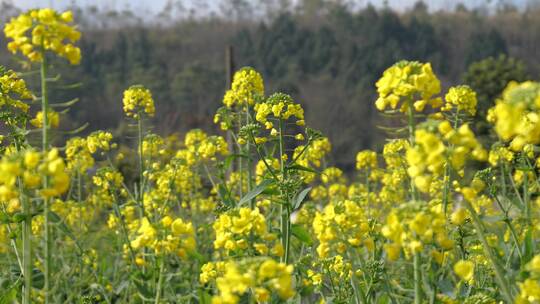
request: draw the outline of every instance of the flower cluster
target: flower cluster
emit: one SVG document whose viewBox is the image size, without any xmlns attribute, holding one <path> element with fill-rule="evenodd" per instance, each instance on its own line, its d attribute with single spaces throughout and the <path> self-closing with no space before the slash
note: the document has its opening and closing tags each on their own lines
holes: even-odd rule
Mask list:
<svg viewBox="0 0 540 304">
<path fill-rule="evenodd" d="M 272 294 L 276 294 L 281 300 L 286 300 L 294 296 L 295 292 L 293 287 L 293 266 L 278 262 L 270 258 L 261 258 L 236 262 L 231 260 L 220 265 L 221 270 L 215 281 L 219 294 L 212 298 L 212 304 L 235 304 L 240 302 L 240 297 L 251 290 L 254 295 L 257 302 L 262 303 L 270 301 Z M 216 276 L 216 272 L 213 267 L 203 266 L 206 271 L 201 274 L 202 278 L 210 276 Z M 215 272 L 210 274 L 207 272 Z"/>
<path fill-rule="evenodd" d="M 383 157 L 386 166 L 380 179 L 382 186 L 379 195 L 381 201 L 386 202 L 392 207 L 397 203 L 402 202 L 405 200 L 407 192 L 404 184 L 407 179 L 407 170 L 406 172 L 407 164 L 405 154 L 410 145 L 407 140 L 401 139 L 397 139 L 389 142 L 383 147 Z"/>
<path fill-rule="evenodd" d="M 71 11 L 60 13 L 48 8 L 29 10 L 29 11 L 11 19 L 6 25 L 4 29 L 5 36 L 12 40 L 8 45 L 8 49 L 14 53 L 20 52 L 29 59 L 34 62 L 41 62 L 44 58 L 46 51 L 51 51 L 58 55 L 67 59 L 72 64 L 79 64 L 81 57 L 80 49 L 73 44 L 79 40 L 81 35 L 79 31 L 71 24 L 73 21 L 73 16 Z"/>
<path fill-rule="evenodd" d="M 252 250 L 261 255 L 266 255 L 270 253 L 277 256 L 283 255 L 283 249 L 280 243 L 278 243 L 270 249 L 267 243 L 275 240 L 277 236 L 269 232 L 267 226 L 266 219 L 261 213 L 258 208 L 253 209 L 247 208 L 239 208 L 220 215 L 212 225 L 216 235 L 214 243 L 214 249 L 224 249 L 225 255 L 242 255 L 242 252 Z"/>
<path fill-rule="evenodd" d="M 464 281 L 468 282 L 472 282 L 472 281 L 474 277 L 474 262 L 465 260 L 461 260 L 456 263 L 455 263 L 453 268 L 455 273 Z"/>
<path fill-rule="evenodd" d="M 322 258 L 327 258 L 332 251 L 343 256 L 349 246 L 357 247 L 362 246 L 366 246 L 369 250 L 373 250 L 373 241 L 368 235 L 369 227 L 362 208 L 354 202 L 350 200 L 346 200 L 328 204 L 322 212 L 316 212 L 313 222 L 313 228 L 319 243 L 317 250 L 318 255 Z"/>
<path fill-rule="evenodd" d="M 94 166 L 94 158 L 91 156 L 99 150 L 106 152 L 116 147 L 116 144 L 111 144 L 112 138 L 112 133 L 101 131 L 95 131 L 86 138 L 76 137 L 70 138 L 66 144 L 66 160 L 68 169 L 83 172 Z"/>
<path fill-rule="evenodd" d="M 427 129 L 418 129 L 415 133 L 415 145 L 410 147 L 407 151 L 408 172 L 410 177 L 414 180 L 415 185 L 423 192 L 427 192 L 432 191 L 432 181 L 443 175 L 443 170 L 448 163 L 460 176 L 464 176 L 462 170 L 466 161 L 470 158 L 483 161 L 487 160 L 488 153 L 480 144 L 467 124 L 462 125 L 455 131 L 447 120 L 438 124 L 438 129 L 435 133 Z"/>
<path fill-rule="evenodd" d="M 56 128 L 58 127 L 60 122 L 60 118 L 59 113 L 52 110 L 48 110 L 50 111 L 47 111 L 47 122 L 50 128 L 51 127 Z M 42 128 L 44 119 L 43 111 L 39 111 L 38 113 L 37 111 L 35 118 L 33 118 L 30 122 L 34 127 L 38 128 Z"/>
<path fill-rule="evenodd" d="M 109 167 L 105 167 L 99 169 L 92 179 L 95 189 L 92 195 L 94 201 L 96 205 L 109 205 L 117 201 L 117 197 L 125 197 L 127 194 L 126 190 L 123 187 L 124 178 L 121 173 L 114 169 Z"/>
<path fill-rule="evenodd" d="M 377 89 L 379 96 L 375 104 L 378 110 L 383 111 L 389 107 L 395 110 L 402 99 L 409 99 L 401 105 L 400 110 L 404 113 L 412 104 L 416 111 L 422 111 L 427 104 L 431 105 L 434 108 L 440 107 L 443 101 L 439 98 L 431 98 L 440 92 L 440 82 L 433 72 L 430 64 L 413 61 L 401 61 L 384 71 L 382 78 L 376 84 Z M 419 98 L 419 100 L 414 100 L 414 98 Z"/>
<path fill-rule="evenodd" d="M 28 112 L 29 106 L 20 99 L 32 99 L 33 95 L 28 89 L 24 80 L 20 78 L 14 71 L 10 70 L 6 71 L 3 67 L 0 66 L 0 109 L 4 110 L 13 111 L 19 110 L 23 112 Z"/>
<path fill-rule="evenodd" d="M 477 102 L 476 93 L 468 86 L 463 85 L 455 87 L 451 87 L 445 97 L 446 104 L 441 108 L 441 111 L 449 111 L 454 108 L 458 111 L 461 111 L 473 116 L 476 114 L 476 110 Z"/>
<path fill-rule="evenodd" d="M 323 137 L 313 140 L 309 146 L 301 145 L 297 146 L 294 151 L 293 155 L 293 159 L 296 159 L 297 163 L 305 167 L 312 167 L 319 168 L 323 165 L 326 156 L 331 152 L 332 146 L 328 138 Z M 302 178 L 303 176 L 305 182 L 308 183 L 312 182 L 315 178 L 316 174 L 309 172 L 301 172 Z"/>
<path fill-rule="evenodd" d="M 320 181 L 323 183 L 313 188 L 310 194 L 311 198 L 316 201 L 337 201 L 345 199 L 347 196 L 348 189 L 346 183 L 346 179 L 341 169 L 334 167 L 328 167 L 322 171 L 320 177 Z"/>
<path fill-rule="evenodd" d="M 0 166 L 3 173 L 0 177 L 0 200 L 7 201 L 19 197 L 19 190 L 16 183 L 18 179 L 22 179 L 26 189 L 37 190 L 42 197 L 53 197 L 58 196 L 66 192 L 69 187 L 70 179 L 66 172 L 64 160 L 60 156 L 57 149 L 54 149 L 45 153 L 29 150 L 19 153 L 5 155 L 0 162 Z M 45 177 L 48 181 L 48 185 L 44 188 L 43 186 Z"/>
<path fill-rule="evenodd" d="M 140 119 L 140 115 L 144 113 L 151 117 L 155 112 L 154 101 L 153 101 L 151 92 L 147 89 L 141 86 L 132 86 L 124 92 L 123 101 L 123 107 L 124 111 L 127 116 L 132 117 L 136 119 Z"/>
<path fill-rule="evenodd" d="M 185 144 L 189 152 L 193 154 L 194 160 L 196 159 L 204 161 L 216 160 L 216 156 L 220 155 L 224 156 L 228 154 L 228 147 L 226 142 L 224 138 L 220 136 L 208 136 L 206 133 L 199 129 L 195 129 L 188 132 L 185 137 Z"/>
<path fill-rule="evenodd" d="M 243 106 L 253 106 L 257 97 L 264 95 L 264 85 L 263 80 L 260 74 L 252 68 L 247 67 L 238 71 L 234 74 L 231 89 L 226 92 L 223 101 L 226 107 L 231 108 L 236 105 Z"/>
<path fill-rule="evenodd" d="M 540 302 L 540 255 L 537 255 L 525 266 L 525 270 L 529 273 L 529 277 L 519 284 L 520 292 L 514 303 L 521 304 L 536 303 Z"/>
<path fill-rule="evenodd" d="M 386 222 L 381 231 L 384 237 L 391 241 L 384 245 L 387 256 L 390 260 L 398 260 L 403 249 L 406 258 L 409 258 L 416 253 L 420 253 L 428 246 L 432 247 L 431 253 L 433 257 L 438 263 L 442 263 L 443 255 L 439 252 L 452 249 L 454 244 L 453 240 L 449 238 L 448 232 L 445 226 L 446 221 L 443 212 L 437 207 L 433 207 L 427 208 L 418 204 L 418 202 L 411 202 L 394 211 L 388 215 Z"/>
<path fill-rule="evenodd" d="M 274 123 L 278 120 L 287 120 L 292 117 L 296 118 L 295 123 L 300 126 L 304 126 L 304 111 L 301 105 L 294 102 L 290 96 L 282 93 L 275 93 L 269 97 L 266 101 L 255 105 L 256 120 L 265 126 L 266 129 L 272 129 L 273 135 L 277 135 L 279 131 L 274 128 Z"/>
<path fill-rule="evenodd" d="M 174 254 L 182 258 L 187 258 L 189 253 L 193 252 L 196 247 L 195 235 L 194 228 L 191 222 L 187 222 L 180 218 L 173 219 L 171 216 L 166 216 L 161 220 L 160 225 L 152 224 L 147 217 L 143 217 L 140 221 L 134 221 L 139 223 L 138 228 L 133 233 L 133 238 L 130 244 L 131 248 L 135 250 L 143 248 L 148 248 L 154 250 L 155 254 Z"/>
<path fill-rule="evenodd" d="M 488 120 L 494 124 L 494 129 L 503 142 L 510 142 L 510 148 L 514 151 L 520 151 L 528 144 L 536 144 L 540 143 L 540 112 L 540 83 L 528 81 L 521 83 L 511 82 L 504 91 L 501 98 L 497 101 L 495 106 L 488 110 Z"/>
<path fill-rule="evenodd" d="M 364 151 L 359 152 L 356 157 L 356 168 L 357 170 L 366 169 L 372 169 L 377 168 L 377 155 L 375 151 L 368 150 L 364 150 Z"/>
</svg>

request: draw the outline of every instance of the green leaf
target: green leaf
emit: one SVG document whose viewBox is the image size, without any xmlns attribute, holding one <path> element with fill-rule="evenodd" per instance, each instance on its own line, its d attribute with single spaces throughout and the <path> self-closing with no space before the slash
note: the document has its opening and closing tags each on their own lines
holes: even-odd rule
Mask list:
<svg viewBox="0 0 540 304">
<path fill-rule="evenodd" d="M 534 246 L 532 233 L 530 229 L 529 229 L 526 234 L 525 238 L 524 247 L 524 261 L 528 261 L 527 262 L 531 260 L 534 254 Z"/>
<path fill-rule="evenodd" d="M 73 240 L 80 251 L 82 251 L 82 249 L 76 237 L 72 231 L 65 223 L 61 217 L 56 213 L 52 211 L 49 211 L 48 216 L 49 214 L 49 219 L 52 223 L 56 224 L 60 231 L 61 231 L 66 235 Z"/>
<path fill-rule="evenodd" d="M 231 199 L 229 194 L 227 190 L 222 184 L 218 185 L 218 194 L 224 205 L 228 206 L 229 207 L 233 207 L 235 206 L 235 202 Z"/>
<path fill-rule="evenodd" d="M 199 263 L 203 264 L 206 263 L 206 260 L 204 256 L 197 251 L 191 251 L 187 254 L 192 258 L 196 259 Z"/>
<path fill-rule="evenodd" d="M 49 214 L 49 220 L 53 223 L 58 223 L 62 222 L 62 218 L 56 213 L 52 211 L 49 211 L 48 216 Z"/>
<path fill-rule="evenodd" d="M 133 281 L 133 282 L 137 289 L 137 290 L 142 297 L 146 299 L 144 300 L 152 299 L 154 295 L 152 293 L 145 284 L 140 282 L 136 280 Z"/>
<path fill-rule="evenodd" d="M 25 221 L 26 217 L 26 215 L 22 213 L 15 213 L 11 218 L 11 222 L 14 223 L 19 223 Z"/>
<path fill-rule="evenodd" d="M 199 300 L 201 304 L 210 304 L 212 301 L 212 297 L 206 290 L 200 289 L 199 296 Z"/>
<path fill-rule="evenodd" d="M 265 190 L 260 194 L 262 194 L 271 196 L 274 195 L 279 195 L 280 193 L 280 191 L 278 189 L 274 188 L 269 188 Z"/>
<path fill-rule="evenodd" d="M 1 214 L 0 215 L 0 223 L 4 224 L 9 223 L 10 223 L 10 218 L 7 214 L 3 213 Z"/>
<path fill-rule="evenodd" d="M 285 168 L 287 171 L 292 170 L 304 171 L 313 173 L 318 174 L 320 174 L 321 173 L 311 168 L 303 166 L 298 164 L 293 164 L 295 165 L 288 166 Z"/>
<path fill-rule="evenodd" d="M 129 287 L 130 283 L 128 280 L 124 280 L 118 285 L 114 291 L 114 292 L 116 295 L 120 295 L 123 291 Z"/>
<path fill-rule="evenodd" d="M 301 206 L 302 203 L 308 194 L 312 189 L 312 187 L 309 187 L 305 189 L 298 193 L 294 199 L 293 206 L 293 211 L 296 210 L 298 210 Z"/>
<path fill-rule="evenodd" d="M 292 235 L 299 239 L 302 242 L 308 245 L 312 245 L 313 242 L 309 233 L 304 227 L 298 224 L 292 224 L 291 229 Z"/>
<path fill-rule="evenodd" d="M 264 180 L 258 185 L 250 191 L 243 197 L 240 200 L 238 204 L 240 206 L 248 202 L 253 199 L 260 194 L 270 186 L 273 182 L 272 180 Z"/>
<path fill-rule="evenodd" d="M 10 289 L 0 291 L 0 303 L 15 303 L 16 298 L 17 294 L 15 287 L 11 287 L 13 288 L 8 288 Z"/>
<path fill-rule="evenodd" d="M 45 279 L 43 272 L 36 268 L 35 267 L 32 271 L 32 285 L 34 288 L 41 289 L 44 287 Z"/>
</svg>

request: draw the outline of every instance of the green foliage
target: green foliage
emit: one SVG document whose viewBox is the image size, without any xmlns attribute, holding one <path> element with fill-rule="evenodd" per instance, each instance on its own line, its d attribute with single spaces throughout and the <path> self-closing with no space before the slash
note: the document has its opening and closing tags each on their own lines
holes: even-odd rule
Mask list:
<svg viewBox="0 0 540 304">
<path fill-rule="evenodd" d="M 515 58 L 509 57 L 505 55 L 501 55 L 497 57 L 489 57 L 483 60 L 472 63 L 463 76 L 463 81 L 471 87 L 477 93 L 478 103 L 478 111 L 484 115 L 488 108 L 492 107 L 494 101 L 500 94 L 510 81 L 525 81 L 528 77 L 523 62 Z"/>
<path fill-rule="evenodd" d="M 490 131 L 489 126 L 486 120 L 487 110 L 493 106 L 497 97 L 500 95 L 509 82 L 514 81 L 523 81 L 529 78 L 526 71 L 523 62 L 515 58 L 509 57 L 505 55 L 500 55 L 497 57 L 489 57 L 483 60 L 472 63 L 467 69 L 463 76 L 463 81 L 471 87 L 477 94 L 478 103 L 477 108 L 477 118 L 475 121 L 475 128 L 478 136 L 485 141 Z"/>
</svg>

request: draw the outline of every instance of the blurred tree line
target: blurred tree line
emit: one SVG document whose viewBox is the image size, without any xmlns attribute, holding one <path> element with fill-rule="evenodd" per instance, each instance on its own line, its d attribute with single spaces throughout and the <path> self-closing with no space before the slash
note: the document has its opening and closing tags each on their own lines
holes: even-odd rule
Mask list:
<svg viewBox="0 0 540 304">
<path fill-rule="evenodd" d="M 197 17 L 193 11 L 176 20 L 171 14 L 180 4 L 171 1 L 159 18 L 168 22 L 144 22 L 132 12 L 101 11 L 96 8 L 74 8 L 84 34 L 81 43 L 83 58 L 81 66 L 64 71 L 67 67 L 58 61 L 54 68 L 63 75 L 62 84 L 82 82 L 68 90 L 55 90 L 55 100 L 64 101 L 77 96 L 82 100 L 63 116 L 63 129 L 77 128 L 82 122 L 90 123 L 84 132 L 100 129 L 112 129 L 119 133 L 126 131 L 121 105 L 122 91 L 130 85 L 140 83 L 150 88 L 157 103 L 156 132 L 165 135 L 197 127 L 211 131 L 216 129 L 212 122 L 214 112 L 220 105 L 225 88 L 226 77 L 224 53 L 228 44 L 234 47 L 234 61 L 237 68 L 246 65 L 252 66 L 264 75 L 268 92 L 279 90 L 290 94 L 305 106 L 307 123 L 327 135 L 333 144 L 335 164 L 352 169 L 355 153 L 362 149 L 380 147 L 379 115 L 374 108 L 375 82 L 386 68 L 401 59 L 429 61 L 446 88 L 450 85 L 468 83 L 479 91 L 482 115 L 509 80 L 522 80 L 528 77 L 536 78 L 540 69 L 540 57 L 536 56 L 540 45 L 540 9 L 532 7 L 522 11 L 507 5 L 490 14 L 481 9 L 471 10 L 460 4 L 452 11 L 430 12 L 422 1 L 406 12 L 370 6 L 353 10 L 347 1 L 304 0 L 293 10 L 287 0 L 258 1 L 265 5 L 264 14 L 254 5 L 245 0 L 228 0 L 222 6 L 223 16 L 213 14 Z M 0 51 L 0 64 L 19 69 L 17 60 L 2 47 Z M 0 19 L 2 23 L 18 11 L 6 1 L 0 9 Z M 0 34 L 0 45 L 6 45 L 5 37 Z"/>
</svg>

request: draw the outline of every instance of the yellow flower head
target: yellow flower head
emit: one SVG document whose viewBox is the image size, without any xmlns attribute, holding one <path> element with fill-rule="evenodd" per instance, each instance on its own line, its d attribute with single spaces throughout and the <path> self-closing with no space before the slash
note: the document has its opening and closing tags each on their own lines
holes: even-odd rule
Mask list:
<svg viewBox="0 0 540 304">
<path fill-rule="evenodd" d="M 270 258 L 261 258 L 263 259 L 233 261 L 213 263 L 203 265 L 201 280 L 207 281 L 214 278 L 219 292 L 211 301 L 215 304 L 234 304 L 239 303 L 242 295 L 252 290 L 255 294 L 255 298 L 262 303 L 268 301 L 273 293 L 284 301 L 296 295 L 293 286 L 293 266 L 278 262 Z"/>
<path fill-rule="evenodd" d="M 47 113 L 47 124 L 51 127 L 55 128 L 59 126 L 60 120 L 60 118 L 59 113 L 51 110 L 50 109 Z M 43 126 L 44 116 L 42 111 L 40 111 L 35 115 L 37 116 L 30 121 L 30 122 L 33 126 L 37 128 L 41 128 Z"/>
<path fill-rule="evenodd" d="M 474 264 L 472 261 L 460 260 L 454 266 L 454 272 L 463 280 L 469 282 L 473 279 L 474 275 Z"/>
<path fill-rule="evenodd" d="M 6 37 L 12 40 L 8 44 L 8 48 L 13 54 L 20 52 L 31 61 L 40 63 L 48 50 L 58 55 L 67 59 L 73 65 L 80 63 L 81 53 L 79 48 L 74 45 L 80 38 L 81 34 L 72 23 L 74 18 L 70 10 L 63 13 L 59 13 L 48 7 L 43 9 L 33 9 L 13 18 L 5 25 L 4 32 Z"/>
<path fill-rule="evenodd" d="M 256 120 L 262 124 L 267 124 L 269 120 L 273 120 L 278 119 L 287 120 L 292 117 L 296 119 L 295 122 L 302 121 L 304 120 L 304 111 L 300 104 L 295 103 L 289 95 L 281 93 L 275 93 L 268 98 L 265 102 L 261 103 L 255 105 Z"/>
<path fill-rule="evenodd" d="M 262 77 L 259 73 L 252 68 L 248 67 L 244 67 L 235 73 L 232 81 L 231 89 L 226 92 L 223 101 L 226 107 L 231 108 L 235 105 L 245 106 L 246 105 L 254 105 L 258 96 L 264 96 L 264 85 Z"/>
<path fill-rule="evenodd" d="M 28 112 L 29 106 L 20 99 L 32 99 L 33 97 L 32 93 L 28 89 L 24 80 L 19 77 L 14 71 L 10 70 L 6 70 L 0 65 L 0 109 L 5 109 L 11 112 L 15 112 L 17 110 L 24 112 Z M 11 124 L 11 122 L 8 118 L 5 123 Z"/>
<path fill-rule="evenodd" d="M 155 114 L 154 100 L 152 99 L 152 95 L 150 91 L 142 86 L 136 85 L 138 86 L 132 86 L 124 92 L 123 103 L 123 108 L 126 115 L 134 118 L 139 119 L 140 114 L 144 113 L 151 117 Z"/>
<path fill-rule="evenodd" d="M 356 157 L 356 168 L 357 170 L 366 169 L 373 169 L 377 167 L 377 156 L 376 152 L 369 150 L 365 150 L 360 152 L 359 152 Z"/>
<path fill-rule="evenodd" d="M 42 197 L 53 197 L 58 196 L 66 192 L 70 184 L 70 178 L 66 171 L 64 161 L 60 156 L 57 149 L 53 149 L 48 152 L 38 152 L 31 150 L 22 151 L 14 154 L 5 155 L 0 162 L 0 169 L 3 173 L 0 177 L 0 200 L 4 201 L 8 201 L 17 197 L 21 188 L 16 185 L 17 179 L 22 179 L 24 186 L 28 189 L 36 189 Z M 49 182 L 46 188 L 42 188 L 42 182 L 43 178 L 47 178 Z"/>
<path fill-rule="evenodd" d="M 529 144 L 540 144 L 540 83 L 528 81 L 521 83 L 511 82 L 503 92 L 502 96 L 488 112 L 488 121 L 493 124 L 496 132 L 502 141 L 506 142 L 510 142 L 510 148 L 514 151 L 520 151 Z"/>
<path fill-rule="evenodd" d="M 400 101 L 405 98 L 413 102 L 415 110 L 421 112 L 424 108 L 426 104 L 430 104 L 433 108 L 441 106 L 441 102 L 440 98 L 431 98 L 440 92 L 440 81 L 433 72 L 430 64 L 413 61 L 401 61 L 384 71 L 383 76 L 377 81 L 376 85 L 379 96 L 376 102 L 376 106 L 378 110 L 383 111 L 388 108 L 396 109 Z M 400 111 L 404 111 L 411 105 L 406 102 L 402 104 Z"/>
<path fill-rule="evenodd" d="M 458 111 L 463 111 L 471 115 L 475 115 L 476 111 L 477 101 L 476 94 L 469 86 L 461 85 L 463 86 L 451 87 L 445 97 L 446 103 L 444 107 L 440 110 L 448 111 L 455 107 Z"/>
</svg>

